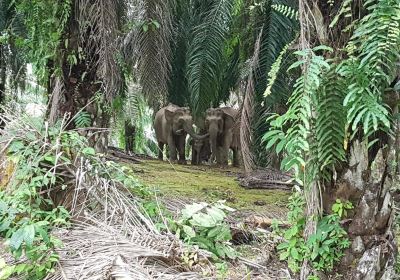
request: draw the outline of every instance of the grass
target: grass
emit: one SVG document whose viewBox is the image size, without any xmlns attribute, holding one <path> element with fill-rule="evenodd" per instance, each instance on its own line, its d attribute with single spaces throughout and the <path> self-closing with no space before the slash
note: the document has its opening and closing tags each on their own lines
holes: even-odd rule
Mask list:
<svg viewBox="0 0 400 280">
<path fill-rule="evenodd" d="M 188 165 L 184 166 L 153 160 L 148 160 L 140 164 L 136 164 L 132 166 L 135 173 L 146 185 L 157 188 L 164 196 L 188 198 L 193 200 L 211 202 L 219 200 L 226 200 L 226 204 L 239 210 L 251 209 L 260 212 L 277 211 L 281 212 L 287 203 L 290 192 L 279 190 L 248 190 L 241 187 L 236 180 L 237 176 L 241 171 L 236 168 L 223 169 L 207 166 L 192 166 Z"/>
</svg>

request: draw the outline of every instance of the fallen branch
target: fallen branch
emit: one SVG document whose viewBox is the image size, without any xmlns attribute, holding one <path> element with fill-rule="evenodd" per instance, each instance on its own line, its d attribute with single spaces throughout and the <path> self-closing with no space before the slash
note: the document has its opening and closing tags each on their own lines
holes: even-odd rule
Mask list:
<svg viewBox="0 0 400 280">
<path fill-rule="evenodd" d="M 240 185 L 245 188 L 250 189 L 274 189 L 291 190 L 292 186 L 295 185 L 291 181 L 291 176 L 278 170 L 273 169 L 269 168 L 271 169 L 259 170 L 245 174 L 239 176 L 238 180 Z"/>
</svg>

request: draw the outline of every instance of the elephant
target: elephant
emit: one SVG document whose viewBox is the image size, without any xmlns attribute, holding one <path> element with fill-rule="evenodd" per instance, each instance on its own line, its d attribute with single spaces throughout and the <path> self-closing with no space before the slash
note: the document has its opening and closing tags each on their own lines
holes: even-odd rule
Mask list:
<svg viewBox="0 0 400 280">
<path fill-rule="evenodd" d="M 211 151 L 208 139 L 192 139 L 188 142 L 192 147 L 192 155 L 191 164 L 194 165 L 198 165 L 202 163 L 204 161 L 208 161 L 211 155 Z"/>
<path fill-rule="evenodd" d="M 211 161 L 216 160 L 218 165 L 226 166 L 228 163 L 228 159 L 229 149 L 232 149 L 233 153 L 233 166 L 239 166 L 240 138 L 240 129 L 236 122 L 239 111 L 230 107 L 224 107 L 222 108 L 211 108 L 206 111 L 205 123 L 205 127 L 209 135 L 209 139 L 211 150 Z"/>
<path fill-rule="evenodd" d="M 189 108 L 185 107 L 180 107 L 171 103 L 165 107 L 161 108 L 155 115 L 154 127 L 159 149 L 158 159 L 163 160 L 163 153 L 164 145 L 168 145 L 169 153 L 169 159 L 175 163 L 177 160 L 177 154 L 179 155 L 179 159 L 178 163 L 186 165 L 185 152 L 186 137 L 188 133 L 193 139 L 205 139 L 209 135 L 198 136 L 193 129 L 193 123 Z"/>
</svg>

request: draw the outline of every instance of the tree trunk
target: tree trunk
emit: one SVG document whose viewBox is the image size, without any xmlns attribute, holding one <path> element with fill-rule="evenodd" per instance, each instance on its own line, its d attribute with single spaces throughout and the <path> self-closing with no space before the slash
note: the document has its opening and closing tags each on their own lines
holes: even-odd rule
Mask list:
<svg viewBox="0 0 400 280">
<path fill-rule="evenodd" d="M 346 275 L 345 279 L 363 280 L 388 279 L 394 279 L 394 265 L 396 260 L 397 248 L 392 227 L 394 216 L 391 191 L 398 181 L 396 174 L 391 171 L 390 165 L 399 153 L 399 149 L 380 149 L 370 165 L 369 162 L 367 144 L 356 141 L 351 149 L 348 169 L 343 172 L 337 184 L 337 189 L 332 197 L 343 201 L 350 200 L 355 207 L 349 214 L 348 223 L 345 227 L 352 243 L 351 247 L 346 251 L 341 264 L 341 270 Z M 334 201 L 325 201 L 328 210 Z"/>
<path fill-rule="evenodd" d="M 83 34 L 75 15 L 75 9 L 72 8 L 71 13 L 62 42 L 68 39 L 68 47 L 61 50 L 60 60 L 61 70 L 61 77 L 52 76 L 49 86 L 49 91 L 50 101 L 48 105 L 48 115 L 49 123 L 52 124 L 66 116 L 68 121 L 67 129 L 74 129 L 80 126 L 77 121 L 81 115 L 90 116 L 90 120 L 86 121 L 86 126 L 95 127 L 96 129 L 91 131 L 87 130 L 82 132 L 88 139 L 90 146 L 95 147 L 97 151 L 104 152 L 107 145 L 108 133 L 106 129 L 109 123 L 110 117 L 106 110 L 104 96 L 104 89 L 102 86 L 102 81 L 98 76 L 98 70 L 95 63 L 100 59 L 95 51 L 88 52 L 88 48 L 85 45 L 85 36 L 90 36 L 90 31 L 93 26 L 87 27 L 87 34 Z M 75 3 L 71 3 L 73 8 Z"/>
</svg>

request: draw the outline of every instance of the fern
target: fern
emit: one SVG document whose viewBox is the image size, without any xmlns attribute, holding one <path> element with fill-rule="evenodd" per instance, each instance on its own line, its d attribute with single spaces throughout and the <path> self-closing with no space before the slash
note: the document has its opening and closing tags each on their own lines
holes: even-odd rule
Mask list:
<svg viewBox="0 0 400 280">
<path fill-rule="evenodd" d="M 397 0 L 382 0 L 377 2 L 369 0 L 364 2 L 369 14 L 362 19 L 356 29 L 352 38 L 347 47 L 350 57 L 348 60 L 344 61 L 340 67 L 339 72 L 348 82 L 348 92 L 343 104 L 348 107 L 348 112 L 347 116 L 350 128 L 354 131 L 362 124 L 364 135 L 368 135 L 379 129 L 390 130 L 390 113 L 381 98 L 384 89 L 389 86 L 395 77 L 397 68 L 396 64 L 400 55 L 400 6 Z"/>
<path fill-rule="evenodd" d="M 317 106 L 316 110 L 317 116 L 315 126 L 315 133 L 317 146 L 318 162 L 319 162 L 318 166 L 323 177 L 328 178 L 330 169 L 337 163 L 345 160 L 345 151 L 346 135 L 345 131 L 346 125 L 346 113 L 345 108 L 343 105 L 346 89 L 346 84 L 342 77 L 337 74 L 335 66 L 332 66 L 330 71 L 325 76 L 322 82 L 318 95 Z"/>
<path fill-rule="evenodd" d="M 341 16 L 344 14 L 345 17 L 350 17 L 351 15 L 351 6 L 353 2 L 353 0 L 344 0 L 342 3 L 339 11 L 333 19 L 329 26 L 331 28 L 335 26 Z"/>
<path fill-rule="evenodd" d="M 78 128 L 83 128 L 88 127 L 90 126 L 92 122 L 91 117 L 89 113 L 83 110 L 81 111 L 80 111 L 75 115 L 74 120 L 75 126 Z"/>
<path fill-rule="evenodd" d="M 295 20 L 297 21 L 299 17 L 298 11 L 291 7 L 283 4 L 273 4 L 271 7 L 276 11 L 293 20 Z"/>
<path fill-rule="evenodd" d="M 268 140 L 267 147 L 268 148 L 276 144 L 276 152 L 279 153 L 285 150 L 286 156 L 282 163 L 282 168 L 286 170 L 294 170 L 296 179 L 299 183 L 308 185 L 310 181 L 315 180 L 318 173 L 318 154 L 316 150 L 310 148 L 310 143 L 315 143 L 314 135 L 315 119 L 315 110 L 319 105 L 318 91 L 322 80 L 323 74 L 330 69 L 330 65 L 326 62 L 322 56 L 317 56 L 314 52 L 322 49 L 327 50 L 331 50 L 323 46 L 308 50 L 294 52 L 302 58 L 292 65 L 289 70 L 300 66 L 305 68 L 303 75 L 297 79 L 293 92 L 288 102 L 290 106 L 288 110 L 284 115 L 275 117 L 270 120 L 271 130 L 264 135 L 264 140 Z M 304 171 L 307 165 L 307 172 Z"/>
<path fill-rule="evenodd" d="M 294 41 L 293 41 L 289 43 L 284 47 L 275 61 L 271 66 L 270 70 L 268 73 L 268 85 L 264 93 L 264 97 L 266 97 L 270 95 L 271 93 L 271 91 L 276 79 L 277 79 L 278 73 L 280 71 L 282 63 L 282 60 L 284 56 L 287 52 L 290 45 L 292 45 Z M 297 39 L 296 37 L 295 41 Z"/>
</svg>

